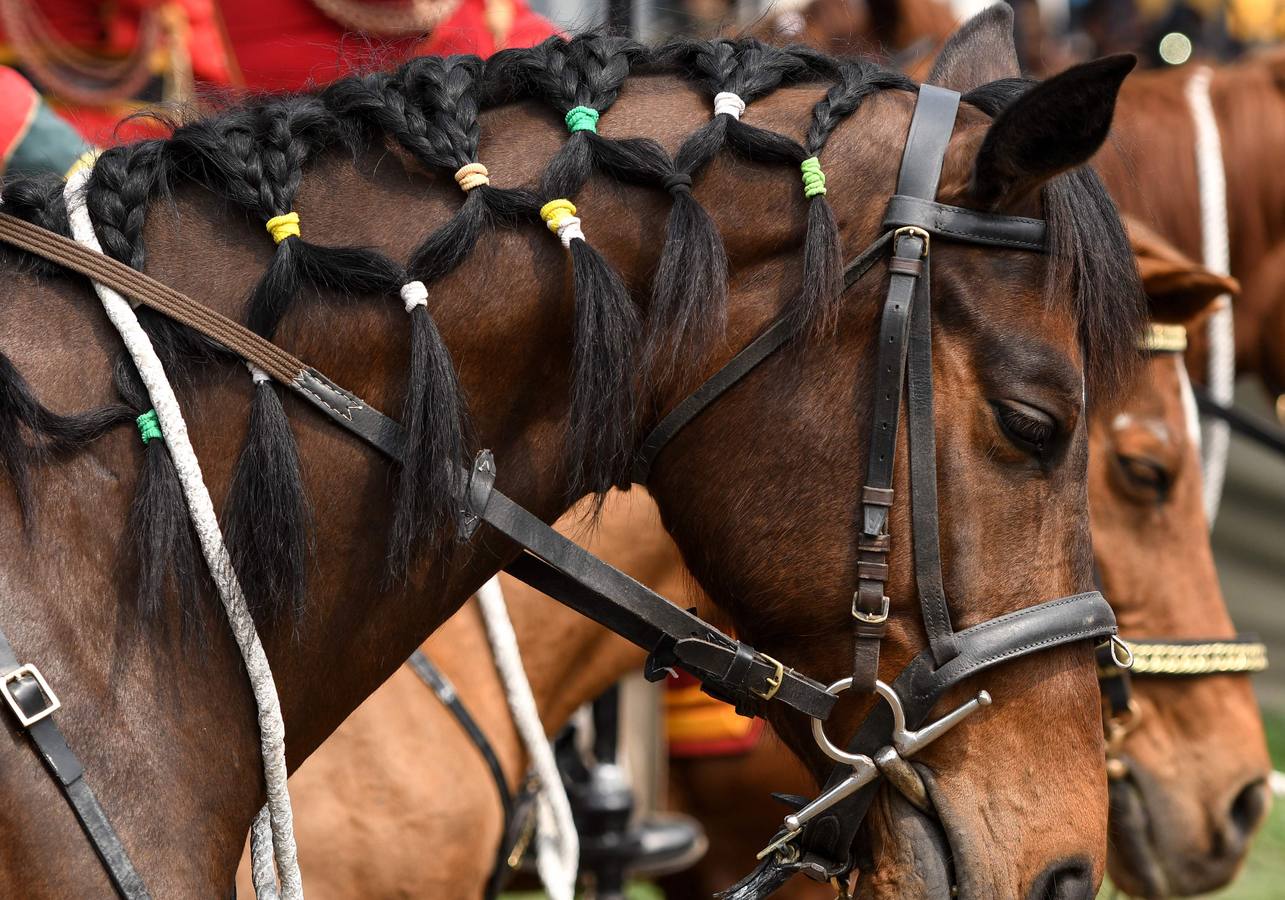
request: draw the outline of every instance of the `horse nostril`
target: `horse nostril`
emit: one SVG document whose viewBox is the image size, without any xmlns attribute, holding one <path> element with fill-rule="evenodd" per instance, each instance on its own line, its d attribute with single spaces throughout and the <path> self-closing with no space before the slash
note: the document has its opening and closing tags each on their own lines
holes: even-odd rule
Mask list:
<svg viewBox="0 0 1285 900">
<path fill-rule="evenodd" d="M 1265 816 L 1269 805 L 1270 792 L 1264 779 L 1259 778 L 1247 784 L 1234 798 L 1228 813 L 1228 834 L 1229 842 L 1243 847 Z"/>
<path fill-rule="evenodd" d="M 1037 878 L 1027 896 L 1029 900 L 1090 900 L 1094 897 L 1093 868 L 1086 860 L 1074 859 L 1055 863 L 1048 868 Z"/>
</svg>

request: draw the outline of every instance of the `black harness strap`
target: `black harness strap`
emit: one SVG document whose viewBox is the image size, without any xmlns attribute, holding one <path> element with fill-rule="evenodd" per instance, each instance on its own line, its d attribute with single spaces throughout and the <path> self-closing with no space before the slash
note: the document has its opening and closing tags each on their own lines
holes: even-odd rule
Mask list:
<svg viewBox="0 0 1285 900">
<path fill-rule="evenodd" d="M 527 551 L 504 568 L 508 573 L 651 652 L 648 669 L 658 679 L 669 666 L 679 665 L 701 680 L 711 693 L 734 704 L 742 714 L 754 715 L 765 701 L 775 699 L 811 717 L 826 719 L 836 699 L 825 686 L 749 648 L 597 558 L 491 486 L 494 475 L 487 453 L 471 473 L 460 473 L 469 516 L 485 522 Z M 394 460 L 400 459 L 405 435 L 399 424 L 310 368 L 288 385 L 345 428 Z M 475 490 L 480 475 L 485 481 L 487 490 Z"/>
<path fill-rule="evenodd" d="M 910 437 L 913 533 L 918 590 L 930 647 L 939 664 L 953 656 L 949 617 L 941 584 L 937 528 L 935 453 L 931 384 L 931 331 L 928 276 L 929 234 L 917 226 L 902 226 L 895 231 L 890 279 L 878 340 L 874 411 L 865 485 L 862 490 L 861 533 L 858 544 L 858 585 L 852 604 L 854 634 L 853 687 L 858 690 L 873 693 L 878 672 L 879 650 L 886 627 L 890 602 L 886 592 L 891 544 L 887 518 L 894 499 L 895 460 L 904 385 L 907 381 L 920 393 L 911 407 Z M 945 151 L 952 135 L 960 94 L 925 84 L 920 90 L 903 153 L 896 195 L 935 200 Z M 917 348 L 916 368 L 928 368 L 917 377 L 906 378 L 908 352 L 912 342 Z M 912 318 L 919 320 L 918 341 L 911 338 Z"/>
<path fill-rule="evenodd" d="M 1203 386 L 1192 385 L 1197 405 L 1201 414 L 1222 420 L 1234 431 L 1279 454 L 1285 455 L 1285 431 L 1271 422 L 1236 407 L 1224 405 L 1214 400 Z"/>
<path fill-rule="evenodd" d="M 0 629 L 0 684 L 4 692 L 4 698 L 18 725 L 31 739 L 42 761 L 62 791 L 104 867 L 118 895 L 126 900 L 149 900 L 150 896 L 98 800 L 85 780 L 83 767 L 52 717 L 52 713 L 60 708 L 60 703 L 34 665 L 20 665 L 13 648 Z"/>
<path fill-rule="evenodd" d="M 406 663 L 424 682 L 455 719 L 475 746 L 489 770 L 496 788 L 503 815 L 503 825 L 492 877 L 488 883 L 487 898 L 497 896 L 499 889 L 499 877 L 505 869 L 511 849 L 509 845 L 515 814 L 515 802 L 504 772 L 492 745 L 474 718 L 467 709 L 450 681 L 421 650 L 417 649 Z"/>
</svg>

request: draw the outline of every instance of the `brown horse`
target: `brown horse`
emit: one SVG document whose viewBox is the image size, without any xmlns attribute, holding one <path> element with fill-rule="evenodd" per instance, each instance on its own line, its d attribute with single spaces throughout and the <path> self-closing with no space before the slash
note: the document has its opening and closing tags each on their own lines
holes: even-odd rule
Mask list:
<svg viewBox="0 0 1285 900">
<path fill-rule="evenodd" d="M 1111 840 L 1108 865 L 1114 883 L 1130 895 L 1149 897 L 1202 894 L 1231 882 L 1271 801 L 1265 781 L 1270 765 L 1256 702 L 1245 676 L 1221 675 L 1191 679 L 1137 678 L 1133 683 L 1138 710 L 1110 752 L 1127 762 L 1127 777 L 1114 776 Z M 1094 416 L 1090 428 L 1090 504 L 1096 559 L 1124 636 L 1211 640 L 1236 636 L 1217 583 L 1201 499 L 1198 442 L 1185 370 L 1175 353 L 1159 353 L 1123 405 Z M 666 879 L 667 897 L 704 897 L 732 871 L 753 842 L 743 834 L 744 822 L 771 820 L 777 813 L 768 791 L 803 789 L 802 773 L 774 741 L 763 741 L 743 758 L 683 759 L 671 761 L 672 796 L 679 807 L 699 816 L 710 836 L 710 852 L 695 869 Z M 1131 238 L 1156 321 L 1198 324 L 1208 303 L 1237 285 L 1192 263 L 1144 227 L 1131 225 Z M 762 803 L 725 804 L 728 796 L 760 798 Z M 796 896 L 823 894 L 801 883 L 792 886 Z M 783 785 L 781 774 L 794 772 L 794 786 Z"/>
<path fill-rule="evenodd" d="M 718 158 L 695 185 L 724 237 L 731 267 L 724 331 L 699 358 L 689 344 L 670 374 L 631 398 L 627 320 L 613 277 L 585 242 L 566 236 L 576 264 L 577 304 L 562 251 L 536 223 L 487 231 L 481 225 L 534 217 L 469 204 L 465 220 L 430 134 L 479 144 L 498 185 L 534 184 L 560 147 L 598 147 L 610 164 L 577 195 L 594 241 L 644 303 L 672 198 L 618 154 L 618 137 L 654 134 L 669 151 L 710 118 L 705 98 L 672 73 L 624 80 L 643 52 L 599 36 L 476 60 L 416 60 L 387 81 L 339 82 L 338 94 L 271 99 L 178 129 L 172 139 L 107 152 L 95 165 L 88 202 L 105 249 L 229 316 L 242 317 L 379 408 L 397 410 L 406 390 L 406 321 L 385 276 L 392 259 L 412 259 L 428 221 L 452 226 L 420 249 L 414 270 L 433 282 L 432 323 L 415 319 L 418 376 L 430 327 L 451 351 L 478 445 L 495 450 L 503 490 L 550 522 L 568 507 L 573 482 L 590 491 L 625 477 L 635 426 L 644 428 L 772 320 L 808 274 L 814 314 L 835 326 L 809 325 L 799 352 L 777 355 L 678 436 L 658 463 L 652 493 L 693 574 L 743 633 L 773 655 L 828 681 L 849 667 L 849 616 L 877 278 L 857 284 L 833 311 L 825 221 L 832 209 L 838 246 L 848 256 L 877 236 L 916 97 L 897 77 L 858 65 L 836 83 L 785 87 L 754 103 L 754 125 L 801 137 L 829 166 L 830 201 L 811 200 L 817 227 L 807 268 L 799 263 L 804 225 L 796 177 L 775 166 Z M 214 604 L 153 603 L 143 622 L 131 604 L 141 574 L 130 559 L 129 511 L 141 449 L 123 430 L 76 448 L 51 414 L 108 402 L 117 342 L 85 287 L 22 259 L 7 259 L 5 461 L 15 478 L 0 502 L 4 546 L 0 620 L 22 659 L 39 665 L 65 704 L 57 716 L 133 861 L 158 898 L 228 894 L 247 827 L 264 800 L 255 717 L 241 663 Z M 1016 100 L 1002 112 L 984 89 L 961 108 L 943 170 L 941 201 L 1052 218 L 1050 257 L 945 243 L 933 291 L 950 300 L 937 337 L 938 435 L 946 584 L 962 626 L 1090 585 L 1083 392 L 1109 390 L 1136 332 L 1126 247 L 1106 198 L 1082 172 L 1051 182 L 1098 149 L 1127 63 L 1113 60 L 1069 72 Z M 430 541 L 434 524 L 391 491 L 386 463 L 291 398 L 284 403 L 316 529 L 298 543 L 279 406 L 272 385 L 254 386 L 253 453 L 235 468 L 249 386 L 239 366 L 151 317 L 147 326 L 180 378 L 185 412 L 213 494 L 223 498 L 233 483 L 261 486 L 228 502 L 250 512 L 241 571 L 258 570 L 259 622 L 284 710 L 290 766 L 296 767 L 516 550 L 486 529 L 465 546 Z M 1078 643 L 1012 663 L 986 679 L 997 704 L 923 753 L 966 895 L 1021 895 L 1056 884 L 1064 896 L 1085 896 L 1100 876 L 1106 817 L 1091 648 Z M 104 871 L 22 736 L 10 731 L 0 775 L 7 841 L 0 872 L 4 892 L 42 898 L 107 894 Z M 967 92 L 1013 72 L 1011 48 L 976 28 L 957 47 L 938 80 Z M 894 544 L 887 666 L 902 666 L 923 647 L 905 543 Z M 902 894 L 917 853 L 937 868 L 946 860 L 872 820 L 865 831 L 881 860 L 865 890 Z M 476 111 L 479 100 L 528 91 L 563 108 L 588 102 L 607 110 L 600 145 L 572 136 L 534 99 Z M 60 228 L 61 188 L 6 187 L 7 208 Z M 385 524 L 396 499 L 404 542 L 435 547 L 389 585 Z M 274 253 L 262 224 L 296 209 L 313 244 L 279 230 Z M 803 720 L 777 714 L 776 726 L 823 771 Z M 307 606 L 292 616 L 288 602 L 303 595 L 285 576 L 308 573 Z M 894 533 L 909 535 L 909 506 L 899 499 L 891 518 Z M 34 445 L 50 452 L 28 482 L 21 477 Z M 1013 760 L 1059 778 L 1011 779 Z M 147 409 L 126 372 L 124 394 L 139 415 Z M 195 645 L 183 618 L 203 624 L 207 643 Z M 830 722 L 836 735 L 863 710 L 852 708 Z M 178 558 L 154 551 L 142 575 Z M 311 282 L 317 302 L 287 302 Z M 565 168 L 544 196 L 569 183 Z"/>
<path fill-rule="evenodd" d="M 499 841 L 499 806 L 476 749 L 409 668 L 405 667 L 349 719 L 290 782 L 300 816 L 301 858 L 316 897 L 478 896 L 490 873 L 493 857 L 476 851 Z M 1109 868 L 1118 887 L 1140 896 L 1201 893 L 1218 887 L 1232 878 L 1266 809 L 1265 773 L 1270 769 L 1256 704 L 1245 677 L 1224 676 L 1172 682 L 1152 678 L 1135 682 L 1138 713 L 1116 754 L 1128 760 L 1130 789 L 1142 793 L 1145 821 L 1113 822 Z M 1124 404 L 1093 416 L 1090 431 L 1090 504 L 1098 565 L 1126 635 L 1213 638 L 1235 635 L 1218 587 L 1201 506 L 1198 456 L 1179 356 L 1157 353 Z M 710 836 L 710 851 L 695 869 L 664 880 L 667 897 L 703 898 L 734 880 L 782 815 L 771 791 L 810 792 L 811 777 L 778 740 L 766 734 L 746 756 L 672 759 L 671 802 L 698 817 Z M 593 623 L 577 619 L 532 590 L 504 576 L 504 588 L 544 723 L 555 733 L 577 703 L 595 696 L 638 661 L 637 650 Z M 706 608 L 709 602 L 684 574 L 677 550 L 661 531 L 649 501 L 637 491 L 611 497 L 586 547 L 684 605 Z M 489 652 L 477 615 L 466 609 L 429 640 L 423 649 L 453 679 L 504 761 L 511 785 L 520 782 L 522 751 L 495 679 L 476 659 Z M 1132 241 L 1156 322 L 1196 323 L 1213 298 L 1237 286 L 1186 259 L 1142 227 L 1131 227 Z M 797 879 L 782 889 L 787 896 L 831 896 L 831 888 Z M 418 849 L 386 860 L 379 850 L 396 839 Z M 428 814 L 439 799 L 452 811 L 445 821 Z M 437 847 L 437 857 L 426 862 L 419 847 Z M 574 514 L 561 526 L 573 533 L 580 526 Z M 570 653 L 549 653 L 550 637 Z"/>
<path fill-rule="evenodd" d="M 1258 338 L 1279 297 L 1285 271 L 1279 263 L 1264 266 L 1266 258 L 1285 241 L 1285 183 L 1275 162 L 1285 144 L 1285 56 L 1279 52 L 1213 68 L 1209 94 L 1219 132 L 1225 173 L 1231 274 L 1240 280 L 1244 289 L 1234 306 L 1237 370 L 1254 373 L 1262 371 L 1264 360 Z M 1185 92 L 1193 74 L 1190 66 L 1137 73 L 1121 91 L 1119 113 L 1111 140 L 1094 159 L 1094 165 L 1122 210 L 1159 234 L 1192 259 L 1202 259 L 1201 222 L 1193 117 Z M 1199 358 L 1204 344 L 1197 330 L 1193 350 Z M 1192 367 L 1194 372 L 1204 372 L 1203 364 Z M 1269 386 L 1278 395 L 1282 388 Z"/>
</svg>

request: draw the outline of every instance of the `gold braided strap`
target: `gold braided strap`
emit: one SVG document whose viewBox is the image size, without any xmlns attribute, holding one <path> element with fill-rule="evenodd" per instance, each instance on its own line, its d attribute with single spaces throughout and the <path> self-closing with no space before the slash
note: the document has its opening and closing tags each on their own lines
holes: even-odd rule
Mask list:
<svg viewBox="0 0 1285 900">
<path fill-rule="evenodd" d="M 1152 322 L 1141 342 L 1142 349 L 1151 352 L 1184 352 L 1187 348 L 1187 331 L 1183 325 L 1158 323 Z"/>
<path fill-rule="evenodd" d="M 1254 640 L 1215 641 L 1185 643 L 1141 640 L 1133 641 L 1125 642 L 1134 655 L 1134 661 L 1130 674 L 1134 676 L 1196 676 L 1220 674 L 1254 673 L 1266 670 L 1268 666 L 1267 651 L 1264 643 Z"/>
</svg>

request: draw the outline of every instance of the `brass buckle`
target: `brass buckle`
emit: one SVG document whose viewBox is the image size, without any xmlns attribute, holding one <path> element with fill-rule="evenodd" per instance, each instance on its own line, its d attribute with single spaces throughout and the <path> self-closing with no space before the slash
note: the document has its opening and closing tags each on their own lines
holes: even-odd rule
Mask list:
<svg viewBox="0 0 1285 900">
<path fill-rule="evenodd" d="M 23 728 L 28 728 L 61 708 L 61 702 L 49 686 L 36 666 L 32 664 L 25 664 L 5 674 L 0 682 L 5 701 L 18 719 Z M 19 704 L 8 686 L 27 676 L 33 677 L 46 701 L 46 706 L 34 715 L 28 716 Z"/>
<path fill-rule="evenodd" d="M 774 675 L 766 678 L 767 690 L 762 692 L 754 688 L 750 690 L 762 700 L 771 700 L 778 692 L 783 681 L 784 667 L 782 663 L 765 653 L 759 652 L 757 654 L 760 659 L 772 665 L 775 670 Z"/>
<path fill-rule="evenodd" d="M 886 595 L 882 595 L 881 610 L 877 613 L 866 613 L 858 609 L 856 603 L 859 594 L 854 592 L 852 608 L 851 612 L 854 619 L 867 624 L 876 625 L 885 623 L 888 619 L 890 608 L 890 598 Z"/>
<path fill-rule="evenodd" d="M 893 234 L 893 239 L 894 251 L 896 245 L 897 239 L 902 236 L 919 237 L 923 242 L 923 246 L 920 257 L 925 259 L 929 254 L 930 238 L 930 234 L 925 230 L 916 226 L 903 226 L 896 229 Z"/>
</svg>

